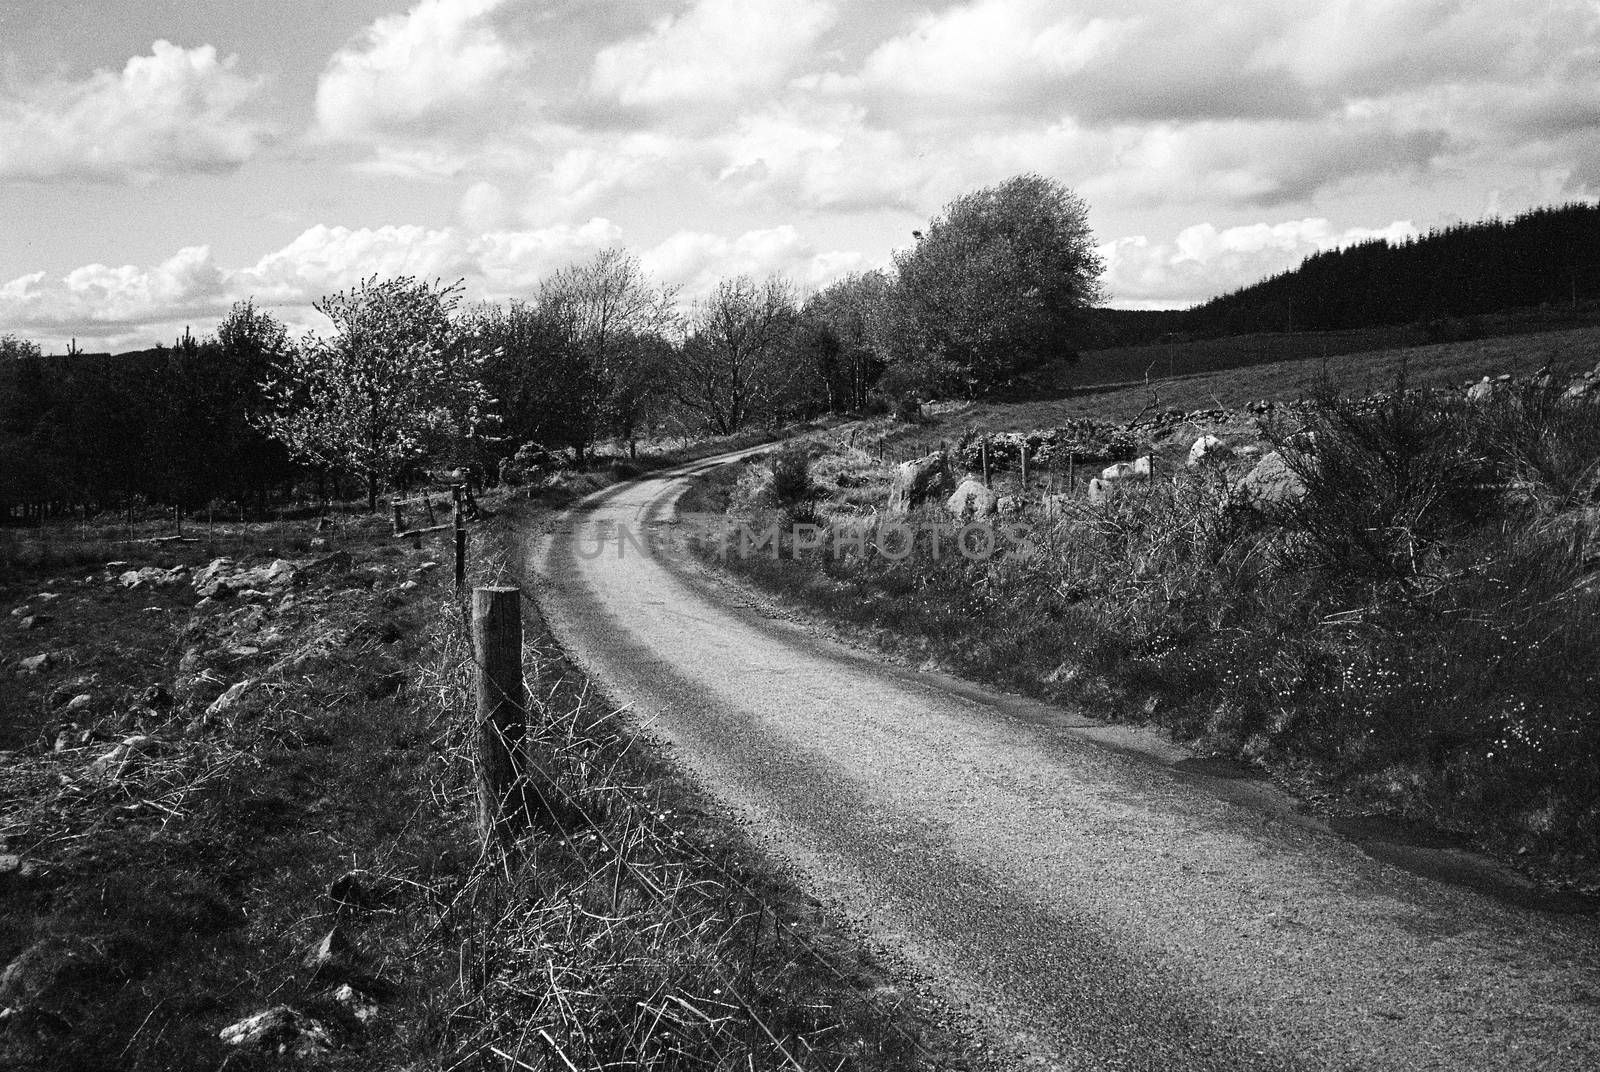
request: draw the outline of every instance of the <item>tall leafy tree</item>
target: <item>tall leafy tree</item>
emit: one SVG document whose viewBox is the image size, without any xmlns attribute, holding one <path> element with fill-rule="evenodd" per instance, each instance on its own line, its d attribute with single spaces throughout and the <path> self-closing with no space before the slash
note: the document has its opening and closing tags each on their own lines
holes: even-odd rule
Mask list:
<svg viewBox="0 0 1600 1072">
<path fill-rule="evenodd" d="M 568 346 L 587 368 L 592 395 L 580 412 L 587 424 L 585 445 L 604 433 L 632 442 L 648 412 L 648 405 L 661 378 L 661 341 L 675 335 L 679 327 L 675 289 L 657 286 L 644 272 L 636 257 L 622 249 L 605 249 L 586 262 L 563 269 L 542 283 L 538 299 L 541 313 L 564 331 Z"/>
<path fill-rule="evenodd" d="M 932 221 L 913 247 L 897 255 L 896 320 L 893 329 L 899 363 L 921 364 L 943 382 L 931 386 L 975 394 L 1049 361 L 1074 357 L 1085 331 L 1087 311 L 1101 300 L 1100 278 L 1103 268 L 1088 222 L 1088 206 L 1056 180 L 1028 173 L 956 198 Z"/>
<path fill-rule="evenodd" d="M 708 297 L 694 306 L 688 338 L 673 356 L 670 369 L 671 390 L 678 403 L 701 420 L 715 434 L 727 435 L 740 430 L 756 417 L 769 415 L 793 378 L 792 339 L 798 315 L 793 285 L 778 276 L 759 282 L 747 275 L 722 281 Z"/>
<path fill-rule="evenodd" d="M 332 321 L 335 332 L 328 338 L 309 336 L 290 352 L 265 385 L 270 408 L 261 425 L 300 459 L 350 472 L 366 482 L 369 509 L 375 509 L 379 484 L 474 433 L 487 412 L 480 374 L 481 356 L 470 335 L 459 329 L 454 314 L 460 300 L 460 284 L 447 287 L 404 277 L 380 281 L 374 276 L 351 289 L 323 299 L 314 306 Z"/>
<path fill-rule="evenodd" d="M 821 393 L 820 403 L 832 411 L 860 410 L 867 406 L 872 391 L 884 369 L 885 336 L 891 281 L 881 270 L 847 276 L 807 299 L 801 311 L 796 342 L 797 351 L 805 362 L 813 390 Z"/>
<path fill-rule="evenodd" d="M 465 322 L 483 356 L 481 378 L 497 413 L 496 437 L 482 443 L 485 467 L 491 469 L 529 442 L 551 450 L 567 448 L 580 457 L 590 444 L 603 391 L 590 360 L 575 343 L 570 323 L 540 302 L 512 301 L 509 306 L 481 305 L 470 310 Z"/>
</svg>

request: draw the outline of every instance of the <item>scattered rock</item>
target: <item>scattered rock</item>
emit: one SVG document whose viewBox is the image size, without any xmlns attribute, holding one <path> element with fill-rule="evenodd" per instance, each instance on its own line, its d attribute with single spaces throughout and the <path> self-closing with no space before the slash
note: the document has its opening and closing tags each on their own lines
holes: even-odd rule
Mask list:
<svg viewBox="0 0 1600 1072">
<path fill-rule="evenodd" d="M 52 653 L 43 653 L 38 655 L 22 658 L 17 665 L 17 672 L 18 676 L 36 675 L 49 669 L 56 663 Z"/>
<path fill-rule="evenodd" d="M 24 631 L 31 631 L 52 623 L 55 619 L 51 616 L 42 614 L 36 614 L 23 617 L 18 622 L 19 628 Z"/>
<path fill-rule="evenodd" d="M 175 700 L 165 686 L 159 684 L 155 684 L 146 688 L 141 695 L 139 702 L 144 706 L 155 709 L 164 709 L 172 707 Z"/>
<path fill-rule="evenodd" d="M 0 854 L 0 895 L 8 894 L 23 888 L 32 882 L 40 872 L 40 868 L 35 862 L 14 854 Z"/>
<path fill-rule="evenodd" d="M 944 489 L 949 483 L 948 461 L 944 452 L 938 452 L 898 464 L 894 469 L 887 508 L 890 515 L 903 516 Z"/>
<path fill-rule="evenodd" d="M 156 739 L 147 735 L 133 735 L 123 739 L 120 743 L 96 759 L 91 765 L 91 769 L 120 778 L 138 764 L 140 757 L 155 750 L 161 744 Z"/>
<path fill-rule="evenodd" d="M 1190 448 L 1187 459 L 1187 466 L 1195 467 L 1208 462 L 1213 463 L 1225 459 L 1233 453 L 1227 443 L 1215 435 L 1207 434 L 1199 437 Z"/>
<path fill-rule="evenodd" d="M 330 1031 L 320 1022 L 287 1006 L 277 1006 L 246 1018 L 222 1029 L 218 1034 L 222 1042 L 231 1046 L 248 1046 L 277 1051 L 281 1055 L 291 1054 L 298 1057 L 312 1057 L 327 1053 L 334 1047 Z"/>
<path fill-rule="evenodd" d="M 354 948 L 343 930 L 335 925 L 306 955 L 302 961 L 304 967 L 318 973 L 347 970 L 350 966 L 354 953 Z"/>
<path fill-rule="evenodd" d="M 964 520 L 991 516 L 997 511 L 997 499 L 993 492 L 975 477 L 967 476 L 956 488 L 946 501 L 946 509 L 955 518 Z"/>
<path fill-rule="evenodd" d="M 345 983 L 336 988 L 330 996 L 333 1001 L 343 1006 L 359 1021 L 364 1024 L 376 1018 L 379 1013 L 379 1005 L 373 997 Z"/>
<path fill-rule="evenodd" d="M 237 705 L 244 694 L 254 685 L 254 679 L 244 679 L 231 686 L 206 708 L 205 713 L 206 718 L 217 718 L 226 714 Z"/>
<path fill-rule="evenodd" d="M 87 709 L 93 702 L 93 696 L 88 693 L 82 693 L 72 697 L 66 704 L 63 710 L 67 713 L 75 713 Z"/>
<path fill-rule="evenodd" d="M 1235 488 L 1236 494 L 1247 503 L 1259 507 L 1271 508 L 1291 505 L 1304 499 L 1309 491 L 1300 475 L 1293 470 L 1278 451 L 1273 451 L 1263 457 Z"/>
<path fill-rule="evenodd" d="M 59 593 L 46 591 L 36 594 L 33 598 L 35 601 L 48 603 L 60 599 Z"/>
<path fill-rule="evenodd" d="M 438 568 L 440 564 L 436 561 L 425 561 L 414 568 L 413 572 L 421 574 L 425 574 Z"/>
<path fill-rule="evenodd" d="M 154 566 L 133 570 L 128 570 L 120 574 L 116 580 L 125 588 L 132 589 L 148 585 L 155 587 L 165 587 L 181 583 L 188 572 L 187 567 L 179 566 L 166 570 Z"/>
</svg>

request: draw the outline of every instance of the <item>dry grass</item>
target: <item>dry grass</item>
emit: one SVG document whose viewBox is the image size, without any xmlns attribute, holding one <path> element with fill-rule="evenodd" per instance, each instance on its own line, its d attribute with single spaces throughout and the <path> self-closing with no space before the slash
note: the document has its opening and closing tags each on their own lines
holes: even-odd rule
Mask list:
<svg viewBox="0 0 1600 1072">
<path fill-rule="evenodd" d="M 460 945 L 463 960 L 450 1011 L 455 1030 L 450 1067 L 474 1067 L 492 1056 L 510 1067 L 545 1069 L 893 1069 L 965 1067 L 959 1053 L 923 1019 L 849 938 L 830 929 L 820 912 L 702 807 L 619 714 L 609 709 L 553 647 L 529 645 L 526 665 L 536 669 L 536 714 L 524 749 L 530 769 L 527 795 L 543 802 L 510 852 L 487 854 L 442 917 L 446 943 Z M 441 622 L 445 671 L 430 680 L 445 714 L 436 746 L 452 759 L 435 783 L 435 795 L 459 813 L 472 807 L 468 659 L 458 620 Z"/>
</svg>

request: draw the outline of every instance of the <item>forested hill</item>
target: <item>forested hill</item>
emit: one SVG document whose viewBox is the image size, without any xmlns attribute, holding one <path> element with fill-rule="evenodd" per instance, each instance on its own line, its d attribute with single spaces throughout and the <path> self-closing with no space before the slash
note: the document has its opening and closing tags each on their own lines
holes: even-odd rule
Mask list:
<svg viewBox="0 0 1600 1072">
<path fill-rule="evenodd" d="M 1125 345 L 1153 341 L 1170 332 L 1200 338 L 1263 332 L 1343 330 L 1477 316 L 1544 304 L 1575 304 L 1600 297 L 1600 205 L 1576 204 L 1538 209 L 1509 220 L 1498 219 L 1455 225 L 1398 243 L 1376 240 L 1311 255 L 1298 267 L 1180 313 L 1132 314 L 1108 311 L 1104 323 L 1108 343 Z"/>
</svg>

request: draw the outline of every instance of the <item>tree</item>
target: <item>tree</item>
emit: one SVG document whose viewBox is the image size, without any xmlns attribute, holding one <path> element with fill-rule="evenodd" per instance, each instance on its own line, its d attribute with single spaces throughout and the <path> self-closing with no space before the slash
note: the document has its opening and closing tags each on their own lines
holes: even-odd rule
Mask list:
<svg viewBox="0 0 1600 1072">
<path fill-rule="evenodd" d="M 486 445 L 485 468 L 491 470 L 530 441 L 548 449 L 571 448 L 580 458 L 591 442 L 602 390 L 589 361 L 573 341 L 570 323 L 541 304 L 512 301 L 508 307 L 480 305 L 467 314 L 467 326 L 483 355 L 482 376 L 487 395 L 494 400 L 498 419 L 496 443 Z"/>
<path fill-rule="evenodd" d="M 21 338 L 14 334 L 8 333 L 0 337 L 0 361 L 5 361 L 30 358 L 37 358 L 41 356 L 41 348 L 36 342 Z"/>
<path fill-rule="evenodd" d="M 632 443 L 660 377 L 660 340 L 676 334 L 680 322 L 675 307 L 676 289 L 657 287 L 644 273 L 636 257 L 621 249 L 605 249 L 588 262 L 563 269 L 540 285 L 539 306 L 542 314 L 565 329 L 568 344 L 587 365 L 595 394 L 581 413 L 587 420 L 587 436 L 577 448 L 581 460 L 584 447 L 603 431 Z"/>
<path fill-rule="evenodd" d="M 825 407 L 831 411 L 861 410 L 868 405 L 871 392 L 884 368 L 884 332 L 891 281 L 882 271 L 849 275 L 812 296 L 801 309 L 797 346 L 817 387 L 822 391 Z"/>
<path fill-rule="evenodd" d="M 792 284 L 775 276 L 761 283 L 746 275 L 721 282 L 707 299 L 695 304 L 688 337 L 671 360 L 671 382 L 674 399 L 701 419 L 714 434 L 728 435 L 741 429 L 752 418 L 770 407 L 792 376 L 794 366 L 789 362 L 791 338 L 798 316 Z"/>
<path fill-rule="evenodd" d="M 453 315 L 460 298 L 460 285 L 430 285 L 408 276 L 379 282 L 375 276 L 348 291 L 321 299 L 314 307 L 332 321 L 336 332 L 326 339 L 308 335 L 279 365 L 265 387 L 270 408 L 261 425 L 300 459 L 347 471 L 366 481 L 369 509 L 375 509 L 379 481 L 394 479 L 405 468 L 474 433 L 485 416 L 486 400 L 479 375 L 481 356 L 469 336 L 458 328 Z"/>
<path fill-rule="evenodd" d="M 1027 173 L 955 199 L 935 218 L 913 248 L 896 255 L 897 276 L 893 332 L 896 342 L 895 363 L 923 364 L 929 376 L 949 380 L 934 387 L 972 394 L 1003 383 L 1022 372 L 1057 359 L 1072 359 L 1086 327 L 1086 312 L 1101 299 L 1099 278 L 1103 270 L 1088 223 L 1086 204 L 1057 181 Z"/>
</svg>

